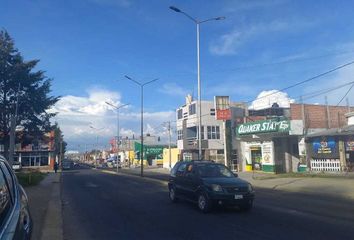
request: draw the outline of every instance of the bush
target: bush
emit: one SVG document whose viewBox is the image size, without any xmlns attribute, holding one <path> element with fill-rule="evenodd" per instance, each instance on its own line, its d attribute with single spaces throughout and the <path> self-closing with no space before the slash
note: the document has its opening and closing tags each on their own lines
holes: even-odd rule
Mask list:
<svg viewBox="0 0 354 240">
<path fill-rule="evenodd" d="M 19 182 L 23 187 L 34 186 L 40 183 L 44 178 L 47 174 L 46 173 L 42 173 L 38 171 L 31 171 L 29 172 L 22 172 L 16 173 L 17 178 Z"/>
</svg>

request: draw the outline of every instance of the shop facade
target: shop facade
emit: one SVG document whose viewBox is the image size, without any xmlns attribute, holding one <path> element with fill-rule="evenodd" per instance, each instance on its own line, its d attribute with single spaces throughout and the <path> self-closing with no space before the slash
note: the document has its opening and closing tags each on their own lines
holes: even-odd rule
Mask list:
<svg viewBox="0 0 354 240">
<path fill-rule="evenodd" d="M 299 145 L 299 139 L 301 139 L 301 135 L 297 134 L 291 129 L 291 121 L 286 119 L 270 119 L 266 120 L 256 121 L 240 124 L 236 127 L 236 134 L 237 138 L 241 143 L 240 159 L 242 162 L 242 169 L 245 171 L 259 171 L 277 173 L 298 171 L 298 167 L 300 162 Z"/>
<path fill-rule="evenodd" d="M 342 128 L 331 129 L 316 133 L 317 134 L 312 134 L 307 137 L 307 148 L 309 149 L 310 157 L 310 170 L 316 172 L 333 172 L 350 171 L 354 171 L 354 125 L 350 125 Z"/>
</svg>

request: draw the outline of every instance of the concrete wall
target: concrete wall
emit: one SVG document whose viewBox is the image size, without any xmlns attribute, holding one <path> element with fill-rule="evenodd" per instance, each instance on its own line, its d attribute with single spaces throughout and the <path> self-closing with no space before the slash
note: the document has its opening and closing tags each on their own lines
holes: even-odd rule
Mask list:
<svg viewBox="0 0 354 240">
<path fill-rule="evenodd" d="M 172 169 L 173 167 L 179 159 L 180 150 L 177 148 L 171 148 L 171 165 Z M 169 168 L 169 149 L 167 148 L 166 147 L 163 151 L 163 168 Z"/>
</svg>

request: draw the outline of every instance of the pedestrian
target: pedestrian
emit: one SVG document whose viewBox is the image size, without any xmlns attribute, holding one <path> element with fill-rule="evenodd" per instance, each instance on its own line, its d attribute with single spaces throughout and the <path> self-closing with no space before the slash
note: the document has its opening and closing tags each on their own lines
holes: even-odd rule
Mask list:
<svg viewBox="0 0 354 240">
<path fill-rule="evenodd" d="M 54 169 L 55 173 L 57 173 L 58 167 L 58 163 L 56 161 L 54 164 Z"/>
</svg>

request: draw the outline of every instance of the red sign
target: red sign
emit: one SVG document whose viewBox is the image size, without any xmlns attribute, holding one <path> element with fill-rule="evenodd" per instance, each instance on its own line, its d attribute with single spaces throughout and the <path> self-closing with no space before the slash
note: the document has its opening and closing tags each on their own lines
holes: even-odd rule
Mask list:
<svg viewBox="0 0 354 240">
<path fill-rule="evenodd" d="M 231 113 L 230 109 L 222 109 L 224 110 L 219 109 L 219 111 L 217 108 L 216 113 L 216 119 L 219 120 L 230 120 L 231 118 Z"/>
</svg>

